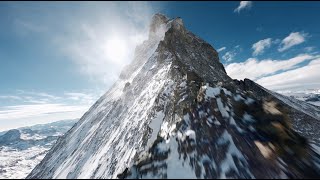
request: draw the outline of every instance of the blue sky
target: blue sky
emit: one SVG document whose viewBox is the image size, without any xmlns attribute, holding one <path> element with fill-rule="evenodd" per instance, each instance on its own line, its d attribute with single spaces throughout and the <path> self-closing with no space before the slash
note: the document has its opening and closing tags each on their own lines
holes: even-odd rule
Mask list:
<svg viewBox="0 0 320 180">
<path fill-rule="evenodd" d="M 187 29 L 191 31 L 211 44 L 215 49 L 219 50 L 220 59 L 230 76 L 237 79 L 250 78 L 262 85 L 273 90 L 320 89 L 320 62 L 319 58 L 320 24 L 317 20 L 320 15 L 320 2 L 240 2 L 231 2 L 0 2 L 0 9 L 0 110 L 0 130 L 16 127 L 64 119 L 79 118 L 115 81 L 123 66 L 130 62 L 134 47 L 147 38 L 148 24 L 153 14 L 159 12 L 171 17 L 181 17 Z"/>
</svg>

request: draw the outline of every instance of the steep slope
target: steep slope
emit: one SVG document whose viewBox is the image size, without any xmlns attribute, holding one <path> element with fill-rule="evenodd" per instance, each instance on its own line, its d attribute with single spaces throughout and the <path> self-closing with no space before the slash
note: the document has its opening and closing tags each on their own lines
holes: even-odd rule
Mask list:
<svg viewBox="0 0 320 180">
<path fill-rule="evenodd" d="M 226 73 L 222 65 L 219 61 L 217 52 L 207 43 L 185 29 L 181 18 L 169 19 L 161 14 L 157 14 L 153 17 L 150 27 L 149 39 L 136 48 L 135 57 L 131 64 L 121 73 L 120 78 L 108 92 L 99 99 L 70 131 L 56 143 L 40 164 L 29 174 L 28 178 L 165 178 L 217 178 L 232 177 L 236 178 L 299 177 L 319 177 L 319 156 L 309 145 L 306 139 L 294 132 L 290 126 L 290 121 L 282 107 L 277 106 L 274 102 L 256 98 L 239 87 Z"/>
<path fill-rule="evenodd" d="M 241 81 L 233 80 L 243 90 L 249 92 L 257 99 L 272 99 L 276 102 L 280 104 L 285 108 L 293 126 L 293 129 L 300 134 L 308 139 L 311 143 L 315 144 L 320 145 L 320 133 L 318 129 L 320 128 L 320 108 L 306 102 L 302 101 L 273 92 L 263 87 L 248 79 L 243 80 L 245 81 Z"/>
</svg>

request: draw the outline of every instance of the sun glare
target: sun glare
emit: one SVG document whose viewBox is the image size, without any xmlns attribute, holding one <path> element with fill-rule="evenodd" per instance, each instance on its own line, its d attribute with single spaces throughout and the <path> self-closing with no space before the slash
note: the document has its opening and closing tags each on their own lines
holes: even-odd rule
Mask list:
<svg viewBox="0 0 320 180">
<path fill-rule="evenodd" d="M 105 51 L 107 58 L 115 63 L 122 63 L 124 62 L 128 52 L 127 51 L 127 46 L 126 41 L 116 36 L 109 38 L 106 43 L 105 50 Z"/>
</svg>

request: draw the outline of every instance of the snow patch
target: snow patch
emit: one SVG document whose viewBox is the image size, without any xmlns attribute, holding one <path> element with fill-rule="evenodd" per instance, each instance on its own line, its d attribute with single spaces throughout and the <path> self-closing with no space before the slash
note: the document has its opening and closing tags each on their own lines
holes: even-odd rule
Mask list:
<svg viewBox="0 0 320 180">
<path fill-rule="evenodd" d="M 218 98 L 217 99 L 217 103 L 219 110 L 221 113 L 222 117 L 227 118 L 229 118 L 229 115 L 225 107 L 224 107 L 220 97 Z"/>
<path fill-rule="evenodd" d="M 238 95 L 233 96 L 234 100 L 237 101 L 244 100 L 244 99 L 240 94 L 236 94 Z"/>
<path fill-rule="evenodd" d="M 250 115 L 246 112 L 245 112 L 242 119 L 244 122 L 249 123 L 255 122 L 255 121 L 251 115 Z"/>
<path fill-rule="evenodd" d="M 251 98 L 247 97 L 247 99 L 245 101 L 246 104 L 249 105 L 253 103 L 255 101 Z"/>
<path fill-rule="evenodd" d="M 158 111 L 160 112 L 157 112 L 155 116 L 151 121 L 149 125 L 149 126 L 152 130 L 152 133 L 150 139 L 148 141 L 147 146 L 148 148 L 151 144 L 152 143 L 156 140 L 157 136 L 158 133 L 161 127 L 161 125 L 165 116 L 165 115 L 162 111 Z"/>
<path fill-rule="evenodd" d="M 191 139 L 196 140 L 196 138 L 195 131 L 191 130 L 187 130 L 185 133 L 185 135 L 189 137 Z"/>
<path fill-rule="evenodd" d="M 206 97 L 205 95 L 206 99 L 208 97 L 215 97 L 220 94 L 221 89 L 217 87 L 218 88 L 213 88 L 208 86 L 204 86 L 202 87 L 206 89 Z"/>
<path fill-rule="evenodd" d="M 228 150 L 226 153 L 226 157 L 222 162 L 220 166 L 221 172 L 220 177 L 218 178 L 225 179 L 226 177 L 226 173 L 232 169 L 239 173 L 239 171 L 235 164 L 235 163 L 232 156 L 234 156 L 243 161 L 246 163 L 247 163 L 243 155 L 238 149 L 235 144 L 232 138 L 232 137 L 226 129 L 224 132 L 218 140 L 217 142 L 219 146 L 220 145 L 224 144 L 229 143 Z M 253 176 L 247 168 L 246 171 L 252 176 L 253 178 Z"/>
</svg>

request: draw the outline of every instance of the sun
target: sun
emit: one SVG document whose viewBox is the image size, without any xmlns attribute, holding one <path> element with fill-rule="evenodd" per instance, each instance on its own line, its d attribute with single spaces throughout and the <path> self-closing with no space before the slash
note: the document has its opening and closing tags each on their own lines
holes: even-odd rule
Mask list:
<svg viewBox="0 0 320 180">
<path fill-rule="evenodd" d="M 128 51 L 127 44 L 125 40 L 118 36 L 113 36 L 109 38 L 108 38 L 105 45 L 104 50 L 108 60 L 110 60 L 115 63 L 123 63 L 128 53 Z"/>
</svg>

